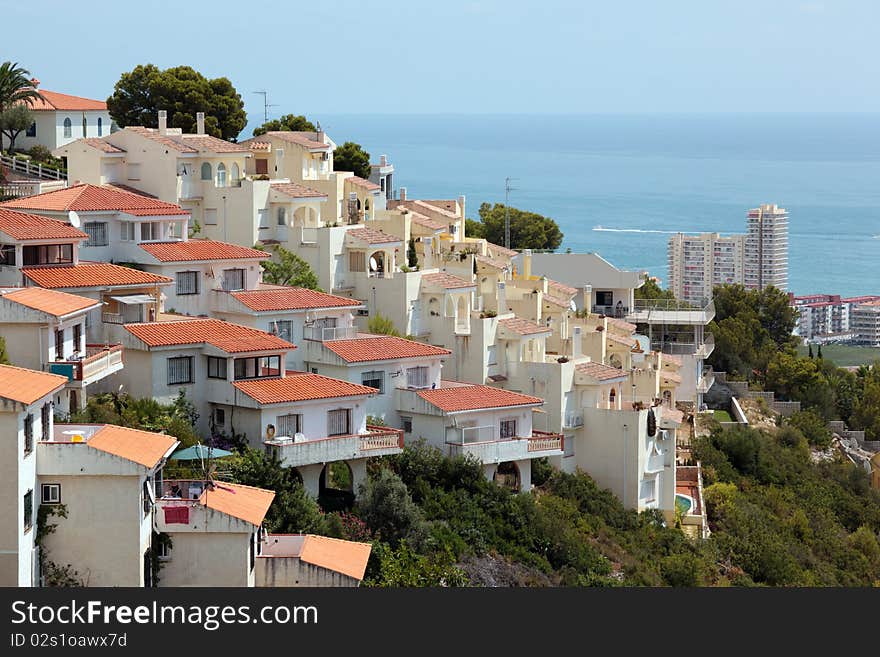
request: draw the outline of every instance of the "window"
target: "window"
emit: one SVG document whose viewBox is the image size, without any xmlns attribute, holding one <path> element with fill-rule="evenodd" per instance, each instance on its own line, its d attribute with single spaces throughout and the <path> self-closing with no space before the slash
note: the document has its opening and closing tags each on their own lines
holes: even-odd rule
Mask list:
<svg viewBox="0 0 880 657">
<path fill-rule="evenodd" d="M 97 117 L 97 136 L 102 136 L 103 134 L 102 126 L 103 122 L 101 117 Z"/>
<path fill-rule="evenodd" d="M 60 361 L 64 359 L 64 333 L 63 329 L 55 330 L 55 352 L 56 360 Z"/>
<path fill-rule="evenodd" d="M 223 379 L 227 379 L 227 362 L 226 358 L 208 356 L 207 359 L 208 378 Z"/>
<path fill-rule="evenodd" d="M 269 324 L 268 332 L 286 340 L 291 340 L 292 322 L 289 320 L 280 320 L 278 321 L 274 321 Z"/>
<path fill-rule="evenodd" d="M 249 565 L 251 571 L 255 568 L 255 547 L 256 533 L 252 533 L 250 542 L 249 543 Z"/>
<path fill-rule="evenodd" d="M 255 165 L 255 173 L 258 175 L 268 175 L 268 160 L 262 158 L 260 159 L 256 159 L 254 163 Z"/>
<path fill-rule="evenodd" d="M 204 212 L 205 225 L 217 225 L 217 208 L 206 208 Z"/>
<path fill-rule="evenodd" d="M 328 412 L 328 436 L 341 435 L 346 435 L 350 433 L 350 409 L 339 409 Z"/>
<path fill-rule="evenodd" d="M 509 419 L 507 420 L 502 420 L 500 423 L 500 437 L 503 439 L 508 438 L 512 438 L 516 437 L 517 433 L 517 421 L 514 419 Z"/>
<path fill-rule="evenodd" d="M 245 269 L 229 269 L 223 272 L 222 290 L 229 291 L 244 290 Z"/>
<path fill-rule="evenodd" d="M 104 246 L 108 245 L 107 230 L 107 222 L 85 222 L 83 226 L 84 231 L 89 237 L 83 246 Z"/>
<path fill-rule="evenodd" d="M 183 222 L 174 221 L 167 224 L 167 239 L 182 239 L 183 233 Z"/>
<path fill-rule="evenodd" d="M 24 420 L 24 455 L 30 454 L 33 450 L 33 428 L 34 418 L 33 414 L 28 414 Z"/>
<path fill-rule="evenodd" d="M 362 384 L 369 387 L 376 388 L 380 394 L 384 394 L 384 371 L 369 371 L 362 373 Z"/>
<path fill-rule="evenodd" d="M 354 251 L 349 253 L 349 269 L 353 272 L 361 272 L 365 271 L 365 265 L 366 261 L 364 252 L 358 252 Z"/>
<path fill-rule="evenodd" d="M 213 177 L 211 164 L 208 162 L 204 162 L 201 166 L 201 180 L 206 181 L 210 181 Z"/>
<path fill-rule="evenodd" d="M 24 266 L 33 265 L 58 264 L 68 264 L 73 262 L 73 244 L 61 244 L 58 245 L 23 246 L 23 262 Z"/>
<path fill-rule="evenodd" d="M 487 364 L 490 366 L 497 365 L 497 345 L 492 345 L 487 348 L 488 356 L 488 360 Z"/>
<path fill-rule="evenodd" d="M 140 173 L 141 167 L 140 163 L 127 163 L 127 174 L 128 180 L 140 180 Z"/>
<path fill-rule="evenodd" d="M 32 122 L 32 123 L 27 129 L 25 135 L 27 137 L 36 137 L 36 133 L 37 129 L 36 122 Z"/>
<path fill-rule="evenodd" d="M 78 353 L 82 351 L 81 347 L 82 337 L 82 324 L 77 324 L 73 326 L 73 352 Z"/>
<path fill-rule="evenodd" d="M 168 385 L 183 384 L 193 383 L 193 370 L 192 372 L 193 357 L 176 357 L 168 358 L 167 363 L 167 377 Z"/>
<path fill-rule="evenodd" d="M 190 295 L 199 294 L 199 271 L 185 271 L 176 273 L 176 295 Z"/>
<path fill-rule="evenodd" d="M 26 531 L 30 530 L 33 524 L 33 490 L 29 490 L 24 496 L 23 500 L 24 518 L 24 530 Z"/>
<path fill-rule="evenodd" d="M 260 209 L 258 212 L 258 227 L 261 229 L 268 229 L 270 220 L 268 214 L 268 210 L 264 209 Z"/>
<path fill-rule="evenodd" d="M 155 503 L 155 496 L 150 478 L 144 480 L 143 489 L 143 506 L 144 516 L 150 513 Z"/>
<path fill-rule="evenodd" d="M 596 305 L 603 306 L 609 306 L 613 305 L 613 293 L 610 291 L 596 291 Z"/>
<path fill-rule="evenodd" d="M 61 488 L 60 484 L 42 484 L 41 489 L 41 504 L 61 504 Z"/>
<path fill-rule="evenodd" d="M 63 134 L 64 138 L 72 138 L 72 122 L 69 117 L 64 119 L 63 126 Z"/>
<path fill-rule="evenodd" d="M 407 369 L 407 386 L 411 388 L 425 388 L 428 384 L 428 366 L 420 366 Z"/>
<path fill-rule="evenodd" d="M 41 439 L 44 441 L 48 441 L 51 437 L 50 433 L 51 423 L 51 402 L 45 402 L 41 409 Z"/>
<path fill-rule="evenodd" d="M 408 416 L 401 416 L 402 426 L 404 433 L 411 434 L 412 432 L 412 417 Z"/>
<path fill-rule="evenodd" d="M 140 224 L 140 237 L 141 241 L 154 241 L 160 239 L 160 224 L 156 222 L 146 222 Z"/>
<path fill-rule="evenodd" d="M 286 208 L 282 206 L 277 208 L 277 225 L 282 226 L 286 226 Z"/>
<path fill-rule="evenodd" d="M 227 173 L 225 165 L 221 162 L 217 167 L 217 175 L 216 186 L 221 188 L 227 186 Z"/>
<path fill-rule="evenodd" d="M 133 241 L 135 238 L 135 224 L 128 222 L 121 222 L 121 241 Z"/>
<path fill-rule="evenodd" d="M 220 427 L 225 427 L 225 409 L 220 408 L 216 408 L 214 411 L 214 422 L 215 426 Z"/>
<path fill-rule="evenodd" d="M 288 415 L 278 416 L 276 421 L 277 427 L 277 436 L 292 437 L 296 434 L 302 431 L 302 414 L 286 414 Z"/>
<path fill-rule="evenodd" d="M 275 356 L 268 356 L 248 358 L 239 358 L 234 360 L 234 380 L 280 376 L 280 356 Z"/>
<path fill-rule="evenodd" d="M 234 162 L 231 167 L 231 180 L 233 185 L 237 185 L 240 179 L 240 170 L 239 166 Z"/>
<path fill-rule="evenodd" d="M 16 252 L 15 245 L 9 244 L 2 244 L 0 247 L 0 266 L 7 265 L 16 265 Z"/>
<path fill-rule="evenodd" d="M 87 118 L 85 114 L 83 114 L 82 119 L 82 137 L 86 138 L 87 134 Z"/>
</svg>

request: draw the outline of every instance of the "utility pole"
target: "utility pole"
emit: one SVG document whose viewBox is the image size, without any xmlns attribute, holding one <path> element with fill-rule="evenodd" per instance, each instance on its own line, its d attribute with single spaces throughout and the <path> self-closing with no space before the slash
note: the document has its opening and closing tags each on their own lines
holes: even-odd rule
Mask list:
<svg viewBox="0 0 880 657">
<path fill-rule="evenodd" d="M 263 96 L 264 112 L 264 123 L 269 121 L 269 107 L 274 107 L 278 105 L 268 104 L 268 91 L 265 90 L 255 91 L 252 93 Z"/>
<path fill-rule="evenodd" d="M 509 192 L 516 190 L 510 186 L 510 182 L 515 179 L 507 176 L 505 180 L 505 248 L 510 249 L 510 229 L 509 206 Z"/>
</svg>

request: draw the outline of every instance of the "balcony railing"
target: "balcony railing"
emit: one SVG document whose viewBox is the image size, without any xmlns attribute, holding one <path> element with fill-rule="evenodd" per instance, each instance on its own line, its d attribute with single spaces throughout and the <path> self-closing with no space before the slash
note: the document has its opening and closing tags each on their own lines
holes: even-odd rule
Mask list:
<svg viewBox="0 0 880 657">
<path fill-rule="evenodd" d="M 532 452 L 564 450 L 564 438 L 563 434 L 532 430 L 532 436 L 528 438 L 528 451 Z"/>
<path fill-rule="evenodd" d="M 528 438 L 520 437 L 495 440 L 486 440 L 478 442 L 447 442 L 450 456 L 467 455 L 472 455 L 483 463 L 496 463 L 549 456 L 555 456 L 562 455 L 565 440 L 561 434 L 533 431 L 533 436 Z"/>
<path fill-rule="evenodd" d="M 389 427 L 380 427 L 368 425 L 365 433 L 349 434 L 296 441 L 296 437 L 284 436 L 277 436 L 273 439 L 264 442 L 267 450 L 273 450 L 286 467 L 295 467 L 312 464 L 396 454 L 403 450 L 404 440 L 403 430 Z"/>
<path fill-rule="evenodd" d="M 634 323 L 699 324 L 706 324 L 714 318 L 715 314 L 714 300 L 709 299 L 702 299 L 696 303 L 691 303 L 675 299 L 636 299 L 631 311 L 627 313 L 627 320 Z"/>
<path fill-rule="evenodd" d="M 584 425 L 583 415 L 579 413 L 569 412 L 565 413 L 563 423 L 564 428 L 576 428 Z"/>
<path fill-rule="evenodd" d="M 50 363 L 50 372 L 66 376 L 71 381 L 80 381 L 103 377 L 115 370 L 116 366 L 121 366 L 123 362 L 123 348 L 120 344 L 110 346 L 89 344 L 86 347 L 86 357 L 80 360 L 58 361 Z"/>
<path fill-rule="evenodd" d="M 714 385 L 715 379 L 714 374 L 711 370 L 707 370 L 699 380 L 696 387 L 698 393 L 706 393 Z"/>
<path fill-rule="evenodd" d="M 125 320 L 122 314 L 116 313 L 102 313 L 102 323 L 119 324 L 124 324 Z"/>
<path fill-rule="evenodd" d="M 326 341 L 346 339 L 353 339 L 357 337 L 357 328 L 352 326 L 348 327 L 329 327 L 315 326 L 311 327 L 307 326 L 304 329 L 304 339 L 318 341 Z"/>
</svg>

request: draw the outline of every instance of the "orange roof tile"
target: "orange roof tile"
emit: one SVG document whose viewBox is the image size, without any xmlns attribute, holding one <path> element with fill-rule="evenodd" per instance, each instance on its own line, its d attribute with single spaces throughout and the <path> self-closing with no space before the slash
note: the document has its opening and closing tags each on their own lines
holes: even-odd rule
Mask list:
<svg viewBox="0 0 880 657">
<path fill-rule="evenodd" d="M 378 229 L 364 227 L 362 228 L 347 230 L 347 236 L 369 244 L 380 244 L 401 243 L 402 239 Z"/>
<path fill-rule="evenodd" d="M 374 394 L 378 391 L 374 388 L 352 383 L 342 380 L 311 373 L 297 372 L 288 372 L 287 376 L 269 379 L 261 379 L 233 382 L 234 386 L 261 404 L 274 404 Z"/>
<path fill-rule="evenodd" d="M 557 291 L 556 297 L 561 294 L 566 295 L 570 297 L 576 294 L 578 290 L 575 288 L 551 279 L 547 279 L 548 284 L 548 288 L 551 288 Z"/>
<path fill-rule="evenodd" d="M 238 518 L 256 526 L 261 525 L 276 495 L 275 491 L 215 480 L 213 488 L 206 489 L 199 498 L 199 502 L 210 509 Z"/>
<path fill-rule="evenodd" d="M 381 190 L 380 184 L 379 185 L 355 175 L 345 179 L 345 183 L 347 183 L 372 191 L 377 190 Z"/>
<path fill-rule="evenodd" d="M 4 233 L 14 239 L 21 240 L 86 239 L 88 235 L 65 222 L 36 215 L 9 209 L 6 204 L 0 204 L 0 232 Z"/>
<path fill-rule="evenodd" d="M 479 263 L 485 264 L 499 270 L 510 269 L 510 264 L 507 262 L 493 258 L 488 256 L 476 255 L 475 258 Z M 546 299 L 550 295 L 545 295 Z"/>
<path fill-rule="evenodd" d="M 512 318 L 502 319 L 498 321 L 498 325 L 509 331 L 521 335 L 531 335 L 543 333 L 552 333 L 551 327 L 542 326 L 536 323 L 526 319 L 517 317 Z"/>
<path fill-rule="evenodd" d="M 666 371 L 662 371 L 660 377 L 666 381 L 678 384 L 682 382 L 682 378 L 679 374 Z"/>
<path fill-rule="evenodd" d="M 54 111 L 56 110 L 75 111 L 107 110 L 107 106 L 105 101 L 96 100 L 42 89 L 37 89 L 43 99 L 35 99 L 29 102 L 30 109 L 33 111 Z"/>
<path fill-rule="evenodd" d="M 487 242 L 487 249 L 490 254 L 494 257 L 503 256 L 510 258 L 517 256 L 519 252 L 493 243 Z"/>
<path fill-rule="evenodd" d="M 305 288 L 287 287 L 278 286 L 246 291 L 229 293 L 236 299 L 250 309 L 258 312 L 320 308 L 345 307 L 353 307 L 362 305 L 360 301 L 353 299 L 329 294 Z"/>
<path fill-rule="evenodd" d="M 97 138 L 93 137 L 91 138 L 82 138 L 75 141 L 74 143 L 79 143 L 107 153 L 125 153 L 125 150 L 114 145 L 102 138 Z"/>
<path fill-rule="evenodd" d="M 270 186 L 271 189 L 291 198 L 327 198 L 327 194 L 301 184 L 289 182 L 291 183 L 271 183 Z"/>
<path fill-rule="evenodd" d="M 663 420 L 667 420 L 679 425 L 682 423 L 684 415 L 682 411 L 665 406 L 661 406 L 660 414 Z"/>
<path fill-rule="evenodd" d="M 275 137 L 285 141 L 303 146 L 311 150 L 326 150 L 330 148 L 330 145 L 319 141 L 316 132 L 294 131 L 270 131 L 260 136 L 258 140 L 261 141 L 267 136 Z"/>
<path fill-rule="evenodd" d="M 249 148 L 245 145 L 231 142 L 208 135 L 184 134 L 173 133 L 164 135 L 159 134 L 158 129 L 139 126 L 129 126 L 125 129 L 162 144 L 181 152 L 196 153 L 204 151 L 218 153 L 226 153 L 249 152 Z"/>
<path fill-rule="evenodd" d="M 154 197 L 142 195 L 111 186 L 99 186 L 88 184 L 79 184 L 71 187 L 17 199 L 4 203 L 2 207 L 59 212 L 72 210 L 77 212 L 116 211 L 137 216 L 187 215 L 191 213 L 176 204 L 159 200 Z"/>
<path fill-rule="evenodd" d="M 249 140 L 241 143 L 247 143 L 250 150 L 257 151 L 271 151 L 271 144 L 268 142 L 253 141 Z"/>
<path fill-rule="evenodd" d="M 271 257 L 267 252 L 219 241 L 199 239 L 185 241 L 144 243 L 138 244 L 140 248 L 162 262 L 176 262 L 245 259 L 267 259 Z"/>
<path fill-rule="evenodd" d="M 68 381 L 68 377 L 6 365 L 0 365 L 0 399 L 6 399 L 23 404 L 29 405 L 47 396 L 64 387 Z"/>
<path fill-rule="evenodd" d="M 605 381 L 628 377 L 627 373 L 620 369 L 605 365 L 599 362 L 578 363 L 575 367 L 577 372 L 601 381 Z"/>
<path fill-rule="evenodd" d="M 613 326 L 619 329 L 624 330 L 631 333 L 637 329 L 636 325 L 630 323 L 622 319 L 608 317 L 608 324 Z"/>
<path fill-rule="evenodd" d="M 446 224 L 432 220 L 427 216 L 411 210 L 407 210 L 411 218 L 411 221 L 415 224 L 436 232 L 437 231 L 445 230 L 449 227 Z"/>
<path fill-rule="evenodd" d="M 179 441 L 172 436 L 113 425 L 105 425 L 88 439 L 87 445 L 92 448 L 121 457 L 149 468 L 153 468 L 161 462 L 162 458 L 178 445 Z"/>
<path fill-rule="evenodd" d="M 296 349 L 295 345 L 266 332 L 216 319 L 192 319 L 188 320 L 155 322 L 123 325 L 126 330 L 150 347 L 209 344 L 227 353 L 240 353 L 260 351 L 287 350 Z"/>
<path fill-rule="evenodd" d="M 73 313 L 100 306 L 100 302 L 92 299 L 53 290 L 37 287 L 20 288 L 4 294 L 1 298 L 56 317 L 61 317 Z"/>
<path fill-rule="evenodd" d="M 451 351 L 447 349 L 394 336 L 362 334 L 354 339 L 334 340 L 323 342 L 324 346 L 344 360 L 349 363 L 449 355 Z"/>
<path fill-rule="evenodd" d="M 439 388 L 428 390 L 416 390 L 417 394 L 426 401 L 446 412 L 456 412 L 494 408 L 539 405 L 544 403 L 543 399 L 536 397 L 489 386 L 475 384 L 453 385 L 444 382 Z"/>
<path fill-rule="evenodd" d="M 307 563 L 340 573 L 359 580 L 363 579 L 372 548 L 371 544 L 356 542 L 310 534 L 305 536 L 299 556 L 301 560 Z"/>
<path fill-rule="evenodd" d="M 459 217 L 451 210 L 436 204 L 421 200 L 411 199 L 412 200 L 394 201 L 400 207 L 404 207 L 412 211 L 423 214 L 432 212 L 451 219 L 456 219 Z"/>
<path fill-rule="evenodd" d="M 616 342 L 631 347 L 635 346 L 639 343 L 634 339 L 629 337 L 616 334 L 611 332 L 607 332 L 606 334 L 609 341 Z"/>
<path fill-rule="evenodd" d="M 421 277 L 423 282 L 446 289 L 457 289 L 462 288 L 473 287 L 477 284 L 472 282 L 451 274 L 443 272 L 425 274 Z"/>
<path fill-rule="evenodd" d="M 567 309 L 571 309 L 571 301 L 564 298 L 558 297 L 551 294 L 545 294 L 543 297 L 544 302 L 548 303 Z"/>
<path fill-rule="evenodd" d="M 664 353 L 663 351 L 661 359 L 665 364 L 667 362 L 676 365 L 680 367 L 682 365 L 683 361 L 681 357 L 676 355 Z"/>
<path fill-rule="evenodd" d="M 457 212 L 457 200 L 439 200 L 419 199 L 420 203 L 431 205 L 454 214 Z"/>
<path fill-rule="evenodd" d="M 155 284 L 159 285 L 174 283 L 171 278 L 111 263 L 81 262 L 76 265 L 57 267 L 26 267 L 22 269 L 22 273 L 37 285 L 46 288 L 73 288 L 151 285 Z"/>
</svg>

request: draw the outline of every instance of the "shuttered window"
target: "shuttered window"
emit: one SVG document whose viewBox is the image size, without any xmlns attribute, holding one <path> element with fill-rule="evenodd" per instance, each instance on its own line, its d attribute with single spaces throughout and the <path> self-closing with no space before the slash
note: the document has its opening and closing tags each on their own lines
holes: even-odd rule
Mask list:
<svg viewBox="0 0 880 657">
<path fill-rule="evenodd" d="M 362 385 L 378 389 L 379 393 L 384 393 L 384 371 L 368 371 L 363 373 L 362 374 Z"/>
<path fill-rule="evenodd" d="M 223 281 L 222 285 L 224 291 L 235 291 L 244 289 L 244 279 L 245 269 L 229 269 L 223 271 Z"/>
<path fill-rule="evenodd" d="M 187 271 L 183 272 L 177 272 L 176 277 L 176 295 L 191 295 L 199 293 L 198 285 L 199 279 L 197 271 Z"/>
<path fill-rule="evenodd" d="M 193 376 L 192 357 L 174 357 L 168 359 L 168 385 L 193 383 Z"/>
<path fill-rule="evenodd" d="M 511 419 L 509 420 L 502 420 L 500 424 L 500 436 L 502 439 L 507 438 L 512 438 L 516 437 L 517 427 L 517 423 L 515 419 Z"/>
<path fill-rule="evenodd" d="M 411 388 L 424 388 L 428 386 L 428 366 L 420 366 L 407 369 L 407 386 Z"/>
<path fill-rule="evenodd" d="M 349 409 L 339 409 L 328 412 L 328 436 L 341 435 L 346 435 L 350 433 L 350 413 Z"/>
<path fill-rule="evenodd" d="M 107 229 L 107 222 L 85 222 L 83 225 L 84 232 L 88 235 L 88 239 L 83 246 L 105 246 L 108 244 Z"/>
<path fill-rule="evenodd" d="M 41 410 L 41 439 L 48 442 L 51 438 L 50 432 L 51 420 L 51 402 L 43 403 Z"/>
<path fill-rule="evenodd" d="M 365 272 L 365 265 L 366 261 L 364 252 L 358 252 L 354 251 L 349 253 L 350 257 L 349 268 L 351 272 Z"/>
<path fill-rule="evenodd" d="M 292 437 L 301 432 L 302 428 L 302 414 L 287 414 L 289 415 L 278 416 L 276 420 L 277 432 L 277 436 L 281 436 Z"/>
</svg>

